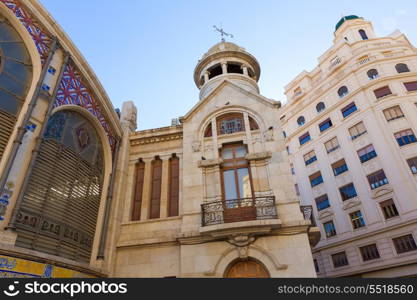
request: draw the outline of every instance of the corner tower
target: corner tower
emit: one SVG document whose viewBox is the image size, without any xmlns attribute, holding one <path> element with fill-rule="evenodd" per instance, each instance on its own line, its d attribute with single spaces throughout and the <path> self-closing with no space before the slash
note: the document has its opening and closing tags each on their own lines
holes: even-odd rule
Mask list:
<svg viewBox="0 0 417 300">
<path fill-rule="evenodd" d="M 245 49 L 233 43 L 222 41 L 209 49 L 199 61 L 194 71 L 194 79 L 195 83 L 200 90 L 200 100 L 205 98 L 208 94 L 222 82 L 228 80 L 238 85 L 246 90 L 259 94 L 259 88 L 257 83 L 260 76 L 260 67 L 258 62 L 254 56 L 244 50 Z"/>
</svg>

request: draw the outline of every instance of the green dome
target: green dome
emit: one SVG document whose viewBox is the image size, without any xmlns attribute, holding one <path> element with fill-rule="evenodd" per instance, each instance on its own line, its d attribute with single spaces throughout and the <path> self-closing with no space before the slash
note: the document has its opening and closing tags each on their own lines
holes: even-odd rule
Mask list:
<svg viewBox="0 0 417 300">
<path fill-rule="evenodd" d="M 337 31 L 340 26 L 347 20 L 359 19 L 361 17 L 359 17 L 355 15 L 348 15 L 350 16 L 345 16 L 341 18 L 338 22 L 335 27 L 335 31 Z"/>
</svg>

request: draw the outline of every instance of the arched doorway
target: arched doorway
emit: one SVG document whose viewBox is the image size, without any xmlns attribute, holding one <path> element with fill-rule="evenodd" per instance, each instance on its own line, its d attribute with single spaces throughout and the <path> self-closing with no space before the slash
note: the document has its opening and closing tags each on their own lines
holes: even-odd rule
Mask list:
<svg viewBox="0 0 417 300">
<path fill-rule="evenodd" d="M 245 261 L 240 260 L 233 262 L 228 268 L 225 273 L 225 278 L 270 278 L 269 272 L 267 270 L 262 264 L 254 260 L 250 259 Z"/>
</svg>

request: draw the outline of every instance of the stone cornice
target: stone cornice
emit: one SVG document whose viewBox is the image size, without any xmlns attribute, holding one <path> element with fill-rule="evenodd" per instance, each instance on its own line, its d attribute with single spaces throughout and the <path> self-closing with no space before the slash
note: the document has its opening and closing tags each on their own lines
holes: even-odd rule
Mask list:
<svg viewBox="0 0 417 300">
<path fill-rule="evenodd" d="M 154 136 L 146 137 L 142 138 L 138 138 L 131 140 L 130 144 L 133 146 L 147 144 L 151 144 L 164 142 L 176 140 L 181 140 L 183 137 L 182 131 L 178 133 L 170 134 Z"/>
</svg>

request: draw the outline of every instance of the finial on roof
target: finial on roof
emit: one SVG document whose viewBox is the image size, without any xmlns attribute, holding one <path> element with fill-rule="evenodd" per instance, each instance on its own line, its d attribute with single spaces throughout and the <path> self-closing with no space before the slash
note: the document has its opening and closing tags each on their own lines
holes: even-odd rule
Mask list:
<svg viewBox="0 0 417 300">
<path fill-rule="evenodd" d="M 231 34 L 227 33 L 223 30 L 222 24 L 221 24 L 219 29 L 216 25 L 213 25 L 213 28 L 221 34 L 221 41 L 224 42 L 225 42 L 225 40 L 224 36 L 227 36 L 231 38 L 235 37 Z"/>
</svg>

